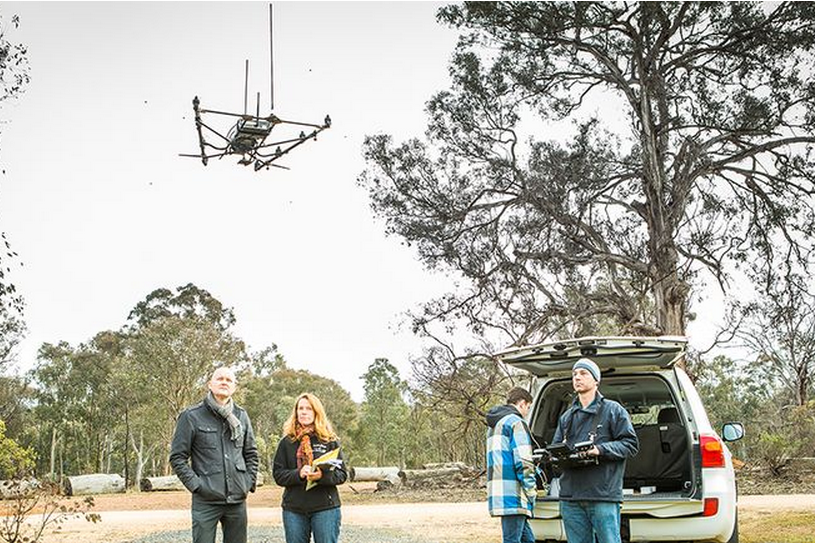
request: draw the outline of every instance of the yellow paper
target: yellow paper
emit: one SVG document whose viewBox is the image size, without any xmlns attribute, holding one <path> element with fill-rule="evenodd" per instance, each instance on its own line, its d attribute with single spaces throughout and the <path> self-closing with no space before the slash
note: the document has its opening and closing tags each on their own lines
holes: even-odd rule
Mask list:
<svg viewBox="0 0 815 543">
<path fill-rule="evenodd" d="M 326 466 L 330 468 L 334 467 L 331 462 L 338 459 L 340 449 L 336 448 L 313 460 L 311 465 L 313 470 Z M 306 486 L 306 490 L 309 490 L 317 485 L 317 481 L 308 480 Z"/>
</svg>

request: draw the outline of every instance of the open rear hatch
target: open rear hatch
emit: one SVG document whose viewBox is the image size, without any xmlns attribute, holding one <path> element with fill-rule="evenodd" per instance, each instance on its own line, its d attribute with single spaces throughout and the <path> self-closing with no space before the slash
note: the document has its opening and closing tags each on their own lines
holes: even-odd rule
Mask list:
<svg viewBox="0 0 815 543">
<path fill-rule="evenodd" d="M 530 428 L 538 444 L 551 442 L 560 416 L 572 401 L 571 368 L 579 358 L 586 357 L 597 363 L 604 375 L 600 387 L 604 396 L 621 404 L 630 414 L 640 445 L 638 454 L 627 463 L 624 481 L 624 514 L 657 517 L 674 517 L 701 513 L 701 502 L 693 499 L 692 470 L 693 452 L 690 445 L 689 432 L 678 407 L 679 400 L 660 370 L 669 370 L 685 355 L 687 339 L 680 337 L 586 337 L 507 350 L 495 355 L 504 362 L 546 380 L 530 420 Z M 540 518 L 557 517 L 557 498 L 542 497 L 535 514 Z"/>
<path fill-rule="evenodd" d="M 581 357 L 587 357 L 596 362 L 602 371 L 623 371 L 671 368 L 684 354 L 687 343 L 687 338 L 672 336 L 660 337 L 587 337 L 564 341 L 558 341 L 507 350 L 494 355 L 506 364 L 519 368 L 539 377 L 547 376 L 563 372 L 570 372 L 573 364 Z"/>
</svg>

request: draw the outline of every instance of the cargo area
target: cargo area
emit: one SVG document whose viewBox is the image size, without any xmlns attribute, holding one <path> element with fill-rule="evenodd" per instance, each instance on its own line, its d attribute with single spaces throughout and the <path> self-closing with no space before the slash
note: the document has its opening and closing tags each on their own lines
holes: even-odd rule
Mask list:
<svg viewBox="0 0 815 543">
<path fill-rule="evenodd" d="M 693 492 L 692 467 L 693 456 L 687 425 L 666 381 L 657 374 L 649 374 L 604 377 L 599 388 L 604 397 L 619 402 L 630 414 L 639 442 L 638 454 L 627 461 L 624 479 L 624 497 L 626 501 L 652 500 L 666 497 L 690 496 Z M 552 441 L 560 415 L 568 409 L 574 396 L 570 378 L 548 382 L 537 403 L 531 421 L 531 431 L 539 446 L 543 447 Z M 548 480 L 560 475 L 548 464 L 545 469 Z"/>
</svg>

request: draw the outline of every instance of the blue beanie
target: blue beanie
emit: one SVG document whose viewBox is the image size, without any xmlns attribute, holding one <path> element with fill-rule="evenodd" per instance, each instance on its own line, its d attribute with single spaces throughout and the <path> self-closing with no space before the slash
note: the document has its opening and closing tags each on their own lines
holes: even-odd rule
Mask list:
<svg viewBox="0 0 815 543">
<path fill-rule="evenodd" d="M 581 368 L 587 370 L 594 377 L 595 381 L 600 382 L 601 378 L 601 373 L 599 367 L 596 363 L 591 360 L 587 358 L 581 358 L 573 365 L 572 371 Z"/>
</svg>

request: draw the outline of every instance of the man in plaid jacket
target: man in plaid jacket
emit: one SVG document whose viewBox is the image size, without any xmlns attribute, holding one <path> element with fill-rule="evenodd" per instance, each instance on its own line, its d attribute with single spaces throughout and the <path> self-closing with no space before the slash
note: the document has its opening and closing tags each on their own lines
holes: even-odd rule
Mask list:
<svg viewBox="0 0 815 543">
<path fill-rule="evenodd" d="M 532 441 L 527 423 L 524 419 L 528 413 L 533 401 L 531 394 L 523 388 L 517 387 L 509 391 L 506 404 L 494 407 L 487 412 L 486 419 L 488 428 L 486 448 L 487 458 L 487 481 L 489 513 L 493 516 L 500 516 L 502 523 L 503 543 L 535 543 L 535 539 L 527 519 L 531 517 L 536 495 L 536 487 L 532 454 Z"/>
</svg>

